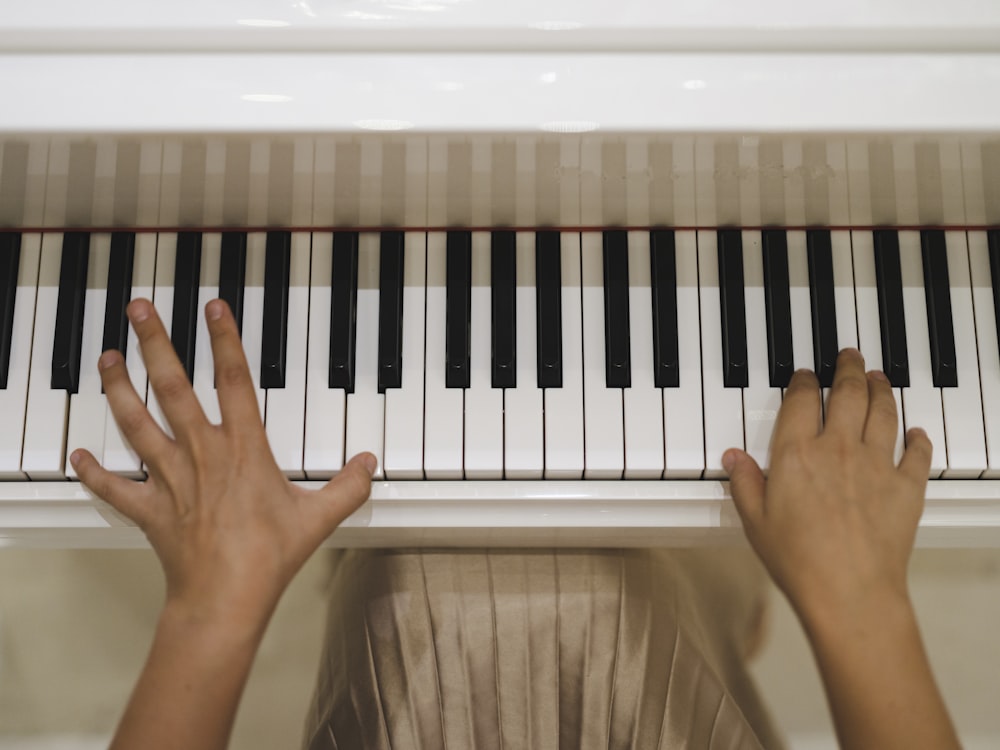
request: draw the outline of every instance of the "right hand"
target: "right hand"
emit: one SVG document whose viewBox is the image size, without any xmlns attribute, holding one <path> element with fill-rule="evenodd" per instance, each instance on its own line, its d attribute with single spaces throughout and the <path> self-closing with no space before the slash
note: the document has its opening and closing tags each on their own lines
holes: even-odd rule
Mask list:
<svg viewBox="0 0 1000 750">
<path fill-rule="evenodd" d="M 907 568 L 922 510 L 932 449 L 925 431 L 915 428 L 907 433 L 907 448 L 898 466 L 893 463 L 898 421 L 892 388 L 882 372 L 865 373 L 863 359 L 857 350 L 849 349 L 840 353 L 824 426 L 821 422 L 821 392 L 811 371 L 796 371 L 786 392 L 772 437 L 770 474 L 766 480 L 754 459 L 739 449 L 729 449 L 723 458 L 730 475 L 732 493 L 749 541 L 806 625 L 812 618 L 839 615 L 890 597 L 907 600 Z"/>
</svg>

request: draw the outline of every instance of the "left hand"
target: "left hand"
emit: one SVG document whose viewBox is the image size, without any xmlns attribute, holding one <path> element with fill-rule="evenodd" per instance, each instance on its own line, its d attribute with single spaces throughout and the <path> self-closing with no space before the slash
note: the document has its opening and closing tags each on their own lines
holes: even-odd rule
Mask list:
<svg viewBox="0 0 1000 750">
<path fill-rule="evenodd" d="M 199 619 L 244 617 L 266 622 L 292 577 L 335 528 L 367 499 L 376 459 L 371 453 L 355 456 L 334 479 L 315 492 L 294 486 L 280 471 L 270 451 L 253 385 L 235 321 L 225 303 L 216 299 L 206 306 L 222 423 L 214 426 L 206 418 L 155 310 L 148 300 L 135 300 L 128 306 L 129 317 L 137 333 L 150 384 L 175 437 L 171 438 L 157 425 L 131 383 L 121 354 L 105 351 L 100 360 L 101 377 L 112 412 L 125 437 L 148 468 L 148 479 L 137 483 L 107 472 L 88 451 L 78 449 L 72 457 L 81 482 L 144 530 L 165 571 L 168 604 Z"/>
</svg>

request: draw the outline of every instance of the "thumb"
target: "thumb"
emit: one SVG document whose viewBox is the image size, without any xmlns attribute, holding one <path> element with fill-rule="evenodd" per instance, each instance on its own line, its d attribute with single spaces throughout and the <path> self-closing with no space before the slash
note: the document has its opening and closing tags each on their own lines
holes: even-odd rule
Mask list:
<svg viewBox="0 0 1000 750">
<path fill-rule="evenodd" d="M 332 516 L 331 521 L 338 525 L 362 505 L 370 497 L 372 475 L 377 467 L 377 459 L 372 453 L 361 453 L 354 456 L 335 477 L 330 480 L 319 492 Z"/>
<path fill-rule="evenodd" d="M 749 523 L 754 526 L 763 514 L 765 479 L 756 461 L 742 450 L 732 448 L 725 452 L 722 459 L 723 466 L 729 474 L 732 497 L 745 526 Z"/>
</svg>

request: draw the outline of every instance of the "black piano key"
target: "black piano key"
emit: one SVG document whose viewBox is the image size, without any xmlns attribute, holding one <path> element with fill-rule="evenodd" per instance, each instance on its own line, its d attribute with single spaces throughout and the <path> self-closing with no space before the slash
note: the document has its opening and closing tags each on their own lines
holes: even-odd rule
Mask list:
<svg viewBox="0 0 1000 750">
<path fill-rule="evenodd" d="M 607 388 L 627 388 L 631 386 L 628 260 L 628 241 L 626 232 L 622 230 L 612 230 L 603 233 L 603 260 L 606 384 Z"/>
<path fill-rule="evenodd" d="M 762 231 L 762 249 L 765 303 L 766 329 L 768 346 L 769 380 L 771 387 L 784 388 L 788 386 L 794 367 L 787 242 L 785 230 L 771 230 Z"/>
<path fill-rule="evenodd" d="M 726 229 L 718 231 L 718 260 L 722 333 L 722 348 L 724 387 L 748 387 L 748 370 L 742 241 L 740 230 Z"/>
<path fill-rule="evenodd" d="M 895 230 L 874 230 L 874 255 L 879 309 L 883 362 L 883 370 L 893 387 L 909 387 L 908 358 L 898 237 Z"/>
<path fill-rule="evenodd" d="M 491 242 L 491 291 L 492 311 L 491 326 L 492 340 L 491 344 L 492 388 L 516 388 L 516 240 L 514 231 L 497 231 L 492 233 Z"/>
<path fill-rule="evenodd" d="M 663 229 L 650 231 L 651 296 L 653 322 L 654 385 L 659 388 L 679 387 L 679 372 L 676 261 L 674 230 Z"/>
<path fill-rule="evenodd" d="M 468 388 L 470 383 L 471 285 L 471 231 L 452 231 L 447 233 L 446 324 L 446 388 Z"/>
<path fill-rule="evenodd" d="M 285 372 L 288 329 L 288 306 L 290 273 L 291 233 L 287 231 L 271 231 L 267 233 L 266 244 L 260 383 L 264 389 L 285 387 Z"/>
<path fill-rule="evenodd" d="M 355 385 L 355 354 L 358 270 L 358 232 L 345 232 L 334 234 L 332 253 L 329 371 L 329 388 L 343 389 L 348 393 L 353 393 Z"/>
<path fill-rule="evenodd" d="M 13 320 L 20 255 L 20 233 L 0 233 L 0 389 L 6 389 L 10 364 L 10 354 L 13 335 Z"/>
<path fill-rule="evenodd" d="M 66 390 L 70 393 L 78 392 L 80 363 L 89 258 L 89 233 L 69 232 L 64 235 L 63 242 L 52 363 L 51 388 Z"/>
<path fill-rule="evenodd" d="M 835 299 L 835 289 L 833 271 L 831 239 L 829 230 L 808 230 L 807 235 L 807 253 L 810 293 L 814 357 L 814 369 L 821 387 L 831 387 L 839 351 Z"/>
<path fill-rule="evenodd" d="M 562 388 L 562 379 L 561 264 L 561 242 L 559 231 L 540 231 L 536 235 L 536 270 L 537 364 L 538 388 Z"/>
<path fill-rule="evenodd" d="M 244 300 L 247 242 L 247 234 L 243 232 L 228 232 L 222 235 L 220 263 L 219 290 L 219 298 L 225 301 L 229 306 L 237 325 L 238 330 L 242 337 L 243 306 Z"/>
<path fill-rule="evenodd" d="M 102 351 L 117 350 L 125 357 L 127 353 L 128 320 L 126 310 L 131 298 L 134 258 L 135 234 L 130 232 L 114 232 L 111 238 L 106 304 Z"/>
<path fill-rule="evenodd" d="M 998 344 L 1000 344 L 1000 229 L 990 229 L 987 233 L 993 295 L 996 325 L 996 329 L 998 334 Z"/>
<path fill-rule="evenodd" d="M 189 379 L 193 382 L 200 278 L 201 252 L 202 235 L 198 232 L 180 232 L 177 237 L 171 334 L 171 338 L 174 348 Z"/>
<path fill-rule="evenodd" d="M 404 236 L 402 232 L 393 231 L 381 233 L 380 244 L 378 374 L 378 392 L 383 393 L 389 388 L 401 388 L 401 379 L 403 330 L 403 292 L 404 270 Z"/>
<path fill-rule="evenodd" d="M 956 349 L 950 294 L 950 287 L 945 238 L 943 230 L 922 230 L 921 235 L 921 248 L 933 383 L 935 387 L 958 387 Z"/>
</svg>

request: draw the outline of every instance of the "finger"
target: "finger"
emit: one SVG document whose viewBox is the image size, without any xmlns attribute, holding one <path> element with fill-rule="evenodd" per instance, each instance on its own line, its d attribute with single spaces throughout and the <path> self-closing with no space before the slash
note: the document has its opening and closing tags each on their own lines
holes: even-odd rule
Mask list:
<svg viewBox="0 0 1000 750">
<path fill-rule="evenodd" d="M 70 460 L 82 483 L 116 510 L 130 519 L 140 527 L 145 527 L 148 507 L 141 501 L 142 485 L 114 474 L 103 468 L 89 451 L 80 448 L 71 454 Z"/>
<path fill-rule="evenodd" d="M 223 423 L 239 431 L 261 426 L 262 422 L 255 389 L 236 323 L 227 304 L 222 299 L 214 299 L 206 305 L 205 313 L 211 339 L 218 399 Z"/>
<path fill-rule="evenodd" d="M 109 406 L 117 424 L 123 435 L 145 464 L 158 470 L 164 457 L 171 450 L 172 442 L 155 422 L 135 390 L 120 353 L 112 350 L 103 353 L 98 362 L 102 382 Z"/>
<path fill-rule="evenodd" d="M 885 374 L 880 371 L 872 371 L 868 376 L 868 386 L 869 390 L 868 411 L 864 429 L 863 442 L 874 451 L 881 454 L 891 462 L 894 462 L 895 449 L 898 432 L 898 411 L 893 390 Z"/>
<path fill-rule="evenodd" d="M 912 428 L 906 432 L 906 448 L 899 465 L 899 471 L 916 481 L 924 482 L 928 480 L 933 449 L 932 444 L 925 431 L 920 428 Z"/>
<path fill-rule="evenodd" d="M 765 478 L 757 463 L 749 454 L 737 449 L 729 449 L 723 456 L 723 464 L 729 474 L 732 497 L 746 529 L 754 529 L 763 516 L 764 507 Z"/>
<path fill-rule="evenodd" d="M 836 432 L 853 439 L 861 440 L 868 411 L 869 387 L 865 372 L 863 358 L 858 350 L 849 348 L 841 351 L 838 355 L 833 383 L 830 394 L 825 423 L 825 431 Z"/>
<path fill-rule="evenodd" d="M 776 421 L 772 441 L 772 454 L 780 445 L 815 437 L 819 434 L 821 423 L 821 399 L 818 382 L 814 372 L 807 370 L 798 370 L 793 375 L 786 390 Z"/>
<path fill-rule="evenodd" d="M 151 386 L 163 413 L 178 440 L 185 440 L 196 430 L 207 424 L 207 420 L 162 323 L 153 306 L 148 300 L 138 299 L 131 302 L 127 309 L 131 321 L 137 335 Z"/>
<path fill-rule="evenodd" d="M 370 497 L 372 476 L 377 466 L 377 460 L 372 453 L 362 453 L 353 457 L 338 474 L 317 492 L 325 506 L 326 534 L 330 533 L 345 519 L 361 506 Z"/>
</svg>

